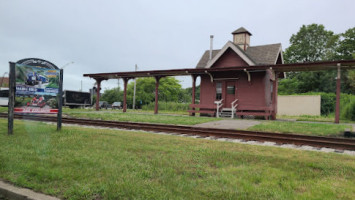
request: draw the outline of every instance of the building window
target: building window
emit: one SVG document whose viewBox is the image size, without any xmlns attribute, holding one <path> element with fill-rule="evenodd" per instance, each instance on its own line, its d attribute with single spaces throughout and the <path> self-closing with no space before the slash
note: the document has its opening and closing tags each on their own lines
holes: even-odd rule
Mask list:
<svg viewBox="0 0 355 200">
<path fill-rule="evenodd" d="M 216 100 L 221 100 L 222 98 L 222 83 L 218 82 L 220 83 L 216 83 Z"/>
<path fill-rule="evenodd" d="M 227 94 L 235 94 L 235 86 L 233 85 L 229 86 L 227 86 Z"/>
</svg>

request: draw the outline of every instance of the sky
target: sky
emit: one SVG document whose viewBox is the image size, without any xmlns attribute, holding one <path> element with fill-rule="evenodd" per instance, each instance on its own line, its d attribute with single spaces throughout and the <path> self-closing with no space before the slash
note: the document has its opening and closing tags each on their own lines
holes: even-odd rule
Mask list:
<svg viewBox="0 0 355 200">
<path fill-rule="evenodd" d="M 210 35 L 214 35 L 213 48 L 218 49 L 222 48 L 227 41 L 232 40 L 231 32 L 242 26 L 252 33 L 251 46 L 280 43 L 285 50 L 289 45 L 289 40 L 292 35 L 297 33 L 301 26 L 315 23 L 324 25 L 326 29 L 338 34 L 355 27 L 355 0 L 267 0 L 206 0 L 202 1 L 190 0 L 169 1 L 165 0 L 133 0 L 129 1 L 107 0 L 0 0 L 0 76 L 9 71 L 9 61 L 15 62 L 24 58 L 39 58 L 50 61 L 60 68 L 67 65 L 64 70 L 64 89 L 88 91 L 94 84 L 95 80 L 82 76 L 87 73 L 96 73 L 134 71 L 134 66 L 138 64 L 138 70 L 155 70 L 189 68 L 195 68 L 204 51 L 210 48 Z M 118 80 L 102 81 L 102 89 L 109 89 L 118 86 Z M 191 87 L 191 76 L 178 78 L 184 88 Z M 120 83 L 122 89 L 122 79 Z M 66 65 L 71 62 L 75 63 Z"/>
</svg>

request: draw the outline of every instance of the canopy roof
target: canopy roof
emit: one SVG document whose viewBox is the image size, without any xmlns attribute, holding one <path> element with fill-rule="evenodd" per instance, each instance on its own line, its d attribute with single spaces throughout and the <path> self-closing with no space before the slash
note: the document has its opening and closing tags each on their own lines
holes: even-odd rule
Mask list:
<svg viewBox="0 0 355 200">
<path fill-rule="evenodd" d="M 216 72 L 223 72 L 246 71 L 257 71 L 271 69 L 276 72 L 305 71 L 311 71 L 328 70 L 337 69 L 337 66 L 340 65 L 342 69 L 355 69 L 355 60 L 341 60 L 337 61 L 314 62 L 304 63 L 285 64 L 267 65 L 242 66 L 223 68 L 188 68 L 182 69 L 160 70 L 142 71 L 120 72 L 105 73 L 85 74 L 82 76 L 102 80 L 122 78 L 134 78 L 143 77 L 166 76 L 175 76 L 198 75 Z"/>
</svg>

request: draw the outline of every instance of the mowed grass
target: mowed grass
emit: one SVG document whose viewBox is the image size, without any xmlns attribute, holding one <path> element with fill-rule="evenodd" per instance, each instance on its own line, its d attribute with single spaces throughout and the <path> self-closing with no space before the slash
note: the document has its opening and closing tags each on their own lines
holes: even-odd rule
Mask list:
<svg viewBox="0 0 355 200">
<path fill-rule="evenodd" d="M 293 133 L 309 135 L 326 136 L 342 136 L 344 131 L 347 129 L 351 129 L 353 128 L 349 125 L 329 124 L 311 123 L 295 122 L 273 121 L 266 121 L 259 124 L 251 127 L 246 130 L 259 131 L 271 132 L 284 133 Z"/>
<path fill-rule="evenodd" d="M 138 122 L 157 123 L 164 124 L 185 125 L 193 125 L 213 121 L 221 120 L 221 118 L 209 117 L 194 117 L 190 116 L 168 115 L 162 115 L 135 113 L 110 112 L 79 112 L 77 113 L 68 113 L 68 115 L 77 118 L 87 118 L 92 119 L 109 120 L 129 122 Z"/>
<path fill-rule="evenodd" d="M 0 112 L 8 112 L 8 107 L 0 107 Z"/>
<path fill-rule="evenodd" d="M 63 113 L 66 114 L 86 112 L 93 112 L 93 111 L 97 112 L 96 109 L 92 108 L 84 108 L 86 109 L 80 108 L 76 108 L 72 109 L 65 107 L 63 109 Z M 159 110 L 159 114 L 165 114 L 180 115 L 184 115 L 186 116 L 190 114 L 186 111 L 181 111 L 163 110 Z M 150 114 L 154 114 L 154 110 L 150 110 L 134 109 L 127 109 L 127 113 L 133 113 Z M 123 109 L 112 109 L 108 108 L 110 109 L 101 109 L 100 112 L 108 112 L 123 113 L 122 110 Z"/>
<path fill-rule="evenodd" d="M 297 116 L 279 115 L 278 114 L 277 119 L 287 119 L 285 120 L 292 119 L 298 121 L 303 121 L 320 122 L 334 122 L 335 120 L 335 115 L 336 114 L 332 113 L 326 116 L 325 115 L 317 116 L 305 115 Z M 355 125 L 355 121 L 348 120 L 344 119 L 340 119 L 340 122 L 343 123 L 354 123 Z"/>
<path fill-rule="evenodd" d="M 56 126 L 37 122 L 21 121 L 15 120 L 15 134 L 9 137 L 6 133 L 6 120 L 0 118 L 0 177 L 19 186 L 26 187 L 62 198 L 69 199 L 249 199 L 355 199 L 355 157 L 332 153 L 324 153 L 258 146 L 154 134 L 138 132 L 96 129 L 89 129 L 77 127 L 63 127 L 62 132 L 55 132 Z"/>
</svg>

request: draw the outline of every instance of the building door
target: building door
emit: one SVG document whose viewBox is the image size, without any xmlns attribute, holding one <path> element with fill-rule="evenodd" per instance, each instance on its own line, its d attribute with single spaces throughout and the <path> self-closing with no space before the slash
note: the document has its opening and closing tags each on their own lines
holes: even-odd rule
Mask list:
<svg viewBox="0 0 355 200">
<path fill-rule="evenodd" d="M 225 88 L 225 100 L 224 104 L 225 103 L 224 107 L 227 108 L 231 108 L 231 104 L 236 98 L 236 81 L 226 81 Z"/>
</svg>

